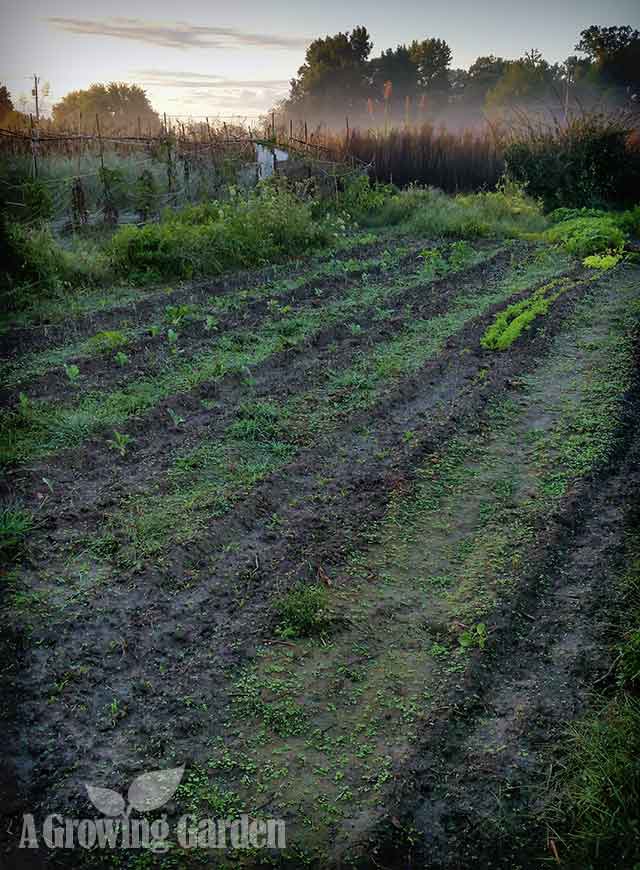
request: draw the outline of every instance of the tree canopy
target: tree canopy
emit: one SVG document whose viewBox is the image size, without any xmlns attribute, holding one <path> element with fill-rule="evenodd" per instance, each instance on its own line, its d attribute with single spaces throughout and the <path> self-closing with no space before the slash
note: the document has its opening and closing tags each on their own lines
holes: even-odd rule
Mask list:
<svg viewBox="0 0 640 870">
<path fill-rule="evenodd" d="M 67 127 L 78 123 L 80 116 L 84 118 L 86 123 L 93 123 L 95 116 L 99 116 L 101 124 L 108 128 L 115 129 L 136 124 L 138 117 L 145 127 L 159 125 L 159 117 L 152 107 L 145 92 L 141 87 L 120 82 L 112 82 L 107 84 L 93 84 L 88 89 L 72 91 L 53 107 L 52 111 L 54 123 Z"/>
</svg>

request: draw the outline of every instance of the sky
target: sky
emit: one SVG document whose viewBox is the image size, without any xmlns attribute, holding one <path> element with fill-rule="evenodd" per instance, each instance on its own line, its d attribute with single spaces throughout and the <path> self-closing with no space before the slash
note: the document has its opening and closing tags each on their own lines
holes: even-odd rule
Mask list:
<svg viewBox="0 0 640 870">
<path fill-rule="evenodd" d="M 551 62 L 564 60 L 573 50 L 581 30 L 592 24 L 640 26 L 640 3 L 636 0 L 511 0 L 435 2 L 431 0 L 394 0 L 393 4 L 360 0 L 325 0 L 321 3 L 289 0 L 241 0 L 222 3 L 217 0 L 112 0 L 108 3 L 91 0 L 2 0 L 2 27 L 0 31 L 0 82 L 6 83 L 17 104 L 24 94 L 30 109 L 33 73 L 50 84 L 49 106 L 70 91 L 98 82 L 121 81 L 140 84 L 147 92 L 155 109 L 173 116 L 257 117 L 287 93 L 289 81 L 303 62 L 306 45 L 314 38 L 366 25 L 374 43 L 373 55 L 400 43 L 432 36 L 446 39 L 453 51 L 453 67 L 468 67 L 478 55 L 492 54 L 515 58 L 535 47 Z"/>
</svg>

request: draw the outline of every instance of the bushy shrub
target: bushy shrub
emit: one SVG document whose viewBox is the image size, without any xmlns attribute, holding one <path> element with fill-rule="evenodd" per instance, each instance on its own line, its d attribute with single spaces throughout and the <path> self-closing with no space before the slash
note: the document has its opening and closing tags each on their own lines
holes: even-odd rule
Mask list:
<svg viewBox="0 0 640 870">
<path fill-rule="evenodd" d="M 529 129 L 505 149 L 507 175 L 511 180 L 524 185 L 531 195 L 544 201 L 547 211 L 563 207 L 599 207 L 609 204 L 625 204 L 640 199 L 640 151 L 630 145 L 628 125 L 619 119 L 601 115 L 590 115 L 572 120 L 568 125 L 554 128 Z"/>
<path fill-rule="evenodd" d="M 413 198 L 415 207 L 409 222 L 413 231 L 427 235 L 467 238 L 485 237 L 514 237 L 542 231 L 547 224 L 539 204 L 511 185 L 503 187 L 493 192 L 466 194 L 450 197 L 437 190 L 429 189 L 420 193 L 414 191 Z"/>
<path fill-rule="evenodd" d="M 310 204 L 302 202 L 287 188 L 265 185 L 245 196 L 236 193 L 227 201 L 190 206 L 177 212 L 165 214 L 161 223 L 141 227 L 122 227 L 114 236 L 110 245 L 110 252 L 115 269 L 123 275 L 136 278 L 161 276 L 165 277 L 190 278 L 197 275 L 216 274 L 231 268 L 256 266 L 289 256 L 302 254 L 328 245 L 339 228 L 328 219 L 318 221 L 313 218 Z"/>
<path fill-rule="evenodd" d="M 601 217 L 580 217 L 562 221 L 549 228 L 545 234 L 548 241 L 562 245 L 568 253 L 581 258 L 594 254 L 598 254 L 621 249 L 625 242 L 625 234 L 613 217 L 606 215 Z"/>
<path fill-rule="evenodd" d="M 96 248 L 80 245 L 72 252 L 61 249 L 49 229 L 44 227 L 25 227 L 19 224 L 10 224 L 0 217 L 0 249 L 3 255 L 0 267 L 0 287 L 2 291 L 2 307 L 5 312 L 19 310 L 45 295 L 58 292 L 67 287 L 77 288 L 96 284 L 104 280 L 108 272 L 108 264 L 106 256 Z"/>
</svg>

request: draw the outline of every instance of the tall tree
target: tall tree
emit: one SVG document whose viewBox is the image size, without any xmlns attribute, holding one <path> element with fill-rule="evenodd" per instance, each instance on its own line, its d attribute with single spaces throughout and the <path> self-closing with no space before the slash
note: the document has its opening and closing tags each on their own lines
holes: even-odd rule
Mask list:
<svg viewBox="0 0 640 870">
<path fill-rule="evenodd" d="M 100 118 L 101 124 L 106 128 L 116 129 L 134 125 L 140 117 L 142 125 L 155 127 L 159 125 L 159 117 L 153 109 L 144 90 L 138 86 L 119 82 L 112 82 L 108 84 L 93 84 L 87 89 L 70 92 L 61 101 L 54 105 L 52 112 L 54 123 L 62 127 L 76 124 L 81 114 L 87 123 L 92 123 L 97 114 Z"/>
<path fill-rule="evenodd" d="M 448 72 L 452 57 L 451 49 L 444 39 L 430 38 L 419 41 L 413 41 L 409 47 L 411 58 L 417 68 L 418 74 L 418 84 L 421 92 L 434 94 L 438 93 L 443 94 L 448 91 L 449 85 Z"/>
<path fill-rule="evenodd" d="M 580 32 L 581 39 L 576 46 L 576 50 L 587 55 L 604 81 L 619 86 L 640 89 L 640 31 L 627 26 L 602 27 L 594 25 Z"/>
<path fill-rule="evenodd" d="M 14 106 L 9 91 L 5 85 L 0 85 L 0 119 L 1 119 L 10 113 L 14 111 Z"/>
<path fill-rule="evenodd" d="M 298 105 L 304 104 L 305 108 L 310 110 L 340 108 L 347 109 L 362 102 L 366 97 L 369 84 L 367 62 L 373 45 L 365 27 L 357 27 L 350 31 L 314 40 L 307 49 L 304 63 L 300 68 L 296 79 L 292 80 L 289 104 Z"/>
<path fill-rule="evenodd" d="M 559 86 L 563 77 L 563 69 L 558 65 L 550 65 L 537 50 L 533 49 L 517 60 L 507 61 L 502 75 L 495 85 L 487 92 L 486 103 L 489 108 L 504 108 L 535 103 L 544 103 L 551 99 L 560 97 Z"/>
</svg>

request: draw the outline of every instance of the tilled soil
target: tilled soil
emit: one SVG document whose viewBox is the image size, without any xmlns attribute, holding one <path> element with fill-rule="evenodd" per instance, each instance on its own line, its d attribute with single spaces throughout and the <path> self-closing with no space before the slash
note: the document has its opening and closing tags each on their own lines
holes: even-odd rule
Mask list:
<svg viewBox="0 0 640 870">
<path fill-rule="evenodd" d="M 563 349 L 558 344 L 577 307 L 600 285 L 575 268 L 570 289 L 503 354 L 483 350 L 479 340 L 500 309 L 532 291 L 514 293 L 450 336 L 437 354 L 412 375 L 390 380 L 368 408 L 343 415 L 334 427 L 301 444 L 291 460 L 244 492 L 228 512 L 206 518 L 186 545 L 170 541 L 159 555 L 130 566 L 114 557 L 97 558 L 93 549 L 78 553 L 78 543 L 99 535 L 114 510 L 123 511 L 124 495 L 146 492 L 150 482 L 160 482 L 148 496 L 162 503 L 164 476 L 174 452 L 222 435 L 244 396 L 243 382 L 233 376 L 169 398 L 122 430 L 135 436 L 136 453 L 120 462 L 99 438 L 11 469 L 6 488 L 37 513 L 38 524 L 17 564 L 8 566 L 9 588 L 4 597 L 2 677 L 7 700 L 4 810 L 8 866 L 33 866 L 59 858 L 15 849 L 22 812 L 92 814 L 83 784 L 88 782 L 122 790 L 141 771 L 169 766 L 172 759 L 189 766 L 205 766 L 211 740 L 238 741 L 228 730 L 237 676 L 252 667 L 261 648 L 278 638 L 274 602 L 300 580 L 350 590 L 349 560 L 371 548 L 371 533 L 398 499 L 411 500 L 421 469 L 454 439 L 471 439 L 491 423 L 495 402 L 518 401 L 521 380 Z M 600 617 L 607 604 L 606 584 L 619 570 L 622 522 L 638 480 L 636 439 L 637 397 L 633 389 L 620 416 L 617 438 L 607 461 L 573 484 L 544 524 L 538 520 L 525 568 L 518 569 L 515 583 L 491 605 L 490 644 L 470 654 L 462 677 L 439 682 L 436 706 L 421 716 L 409 750 L 393 764 L 393 775 L 366 812 L 354 796 L 334 823 L 321 825 L 304 860 L 325 867 L 353 861 L 364 866 L 494 867 L 539 866 L 546 840 L 536 813 L 545 800 L 535 798 L 563 726 L 585 709 L 593 680 L 608 670 L 607 633 Z M 251 397 L 281 402 L 313 386 L 322 367 L 340 368 L 418 319 L 438 317 L 469 288 L 487 289 L 503 276 L 514 253 L 501 252 L 473 269 L 397 295 L 392 316 L 382 322 L 363 310 L 357 333 L 337 325 L 302 347 L 270 357 L 254 369 Z M 638 284 L 637 269 L 603 280 L 603 289 L 615 300 L 617 282 Z M 184 426 L 167 431 L 167 407 L 187 412 Z M 308 847 L 290 806 L 284 812 L 302 850 Z M 278 790 L 250 803 L 278 810 Z M 251 313 L 251 328 L 258 328 L 267 311 L 258 305 Z M 71 593 L 56 584 L 56 575 L 78 580 Z M 43 378 L 54 397 L 65 385 Z M 216 403 L 217 414 L 202 410 L 202 398 Z M 330 287 L 332 296 L 349 289 L 344 283 Z M 402 831 L 417 831 L 409 847 Z M 380 627 L 393 614 L 379 610 Z M 283 860 L 298 867 L 301 853 Z M 383 735 L 392 754 L 393 736 Z"/>
</svg>

